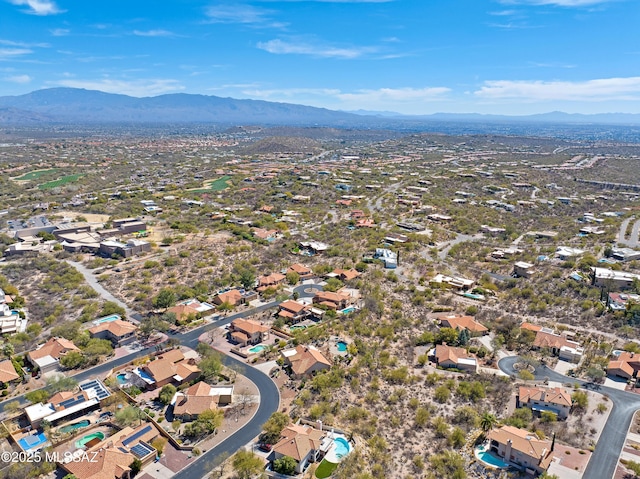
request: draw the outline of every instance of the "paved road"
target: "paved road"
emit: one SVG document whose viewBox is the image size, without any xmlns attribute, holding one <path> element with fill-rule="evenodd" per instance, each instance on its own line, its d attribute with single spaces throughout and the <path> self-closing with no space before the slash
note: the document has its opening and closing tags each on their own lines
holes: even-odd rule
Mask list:
<svg viewBox="0 0 640 479">
<path fill-rule="evenodd" d="M 201 455 L 198 459 L 173 476 L 178 479 L 201 479 L 211 472 L 213 462 L 219 455 L 227 453 L 232 454 L 252 441 L 261 433 L 262 426 L 274 411 L 278 410 L 280 399 L 279 390 L 273 381 L 261 371 L 246 364 L 230 356 L 224 356 L 223 361 L 226 366 L 234 366 L 256 385 L 260 393 L 260 403 L 256 412 L 250 421 L 222 443 Z M 198 339 L 203 333 L 225 325 L 238 318 L 255 314 L 277 306 L 282 302 L 274 301 L 240 313 L 236 313 L 182 334 L 169 335 L 170 338 L 177 340 L 180 344 L 194 349 L 199 343 Z M 141 350 L 120 358 L 114 359 L 74 375 L 73 378 L 80 382 L 103 374 L 118 366 L 125 364 L 137 358 L 150 354 L 155 351 L 155 346 Z M 321 290 L 322 286 L 303 284 L 294 288 L 300 297 L 310 297 L 314 295 L 316 290 Z M 6 403 L 18 400 L 21 405 L 25 405 L 29 402 L 22 395 L 0 402 L 0 411 L 4 411 Z"/>
<path fill-rule="evenodd" d="M 628 430 L 635 412 L 640 409 L 640 395 L 590 383 L 582 380 L 562 375 L 543 365 L 535 369 L 535 379 L 540 380 L 546 380 L 563 383 L 578 384 L 583 388 L 587 388 L 608 396 L 613 405 L 610 415 L 600 436 L 594 452 L 583 475 L 583 479 L 605 479 L 612 478 L 615 472 L 619 456 L 623 447 Z M 519 360 L 517 356 L 502 358 L 498 363 L 499 368 L 504 372 L 512 376 L 518 375 L 512 366 Z"/>
</svg>

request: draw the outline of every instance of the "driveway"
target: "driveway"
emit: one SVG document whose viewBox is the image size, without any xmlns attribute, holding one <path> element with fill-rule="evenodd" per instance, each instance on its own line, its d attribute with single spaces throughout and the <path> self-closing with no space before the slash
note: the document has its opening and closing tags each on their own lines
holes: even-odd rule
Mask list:
<svg viewBox="0 0 640 479">
<path fill-rule="evenodd" d="M 546 380 L 563 383 L 574 384 L 579 384 L 581 388 L 589 389 L 609 397 L 613 405 L 610 415 L 600 436 L 594 452 L 582 479 L 611 479 L 615 472 L 620 454 L 624 445 L 627 432 L 630 426 L 634 413 L 640 409 L 640 395 L 604 386 L 596 385 L 580 379 L 568 377 L 552 370 L 543 365 L 537 367 L 534 374 L 536 379 L 542 381 Z M 502 359 L 497 363 L 500 369 L 511 376 L 518 376 L 513 366 L 519 360 L 518 356 L 510 356 Z"/>
<path fill-rule="evenodd" d="M 84 277 L 86 282 L 105 300 L 115 303 L 124 309 L 128 320 L 137 321 L 141 320 L 141 315 L 130 308 L 123 302 L 114 296 L 99 283 L 95 274 L 89 269 L 80 263 L 66 260 L 67 263 L 77 269 Z"/>
</svg>

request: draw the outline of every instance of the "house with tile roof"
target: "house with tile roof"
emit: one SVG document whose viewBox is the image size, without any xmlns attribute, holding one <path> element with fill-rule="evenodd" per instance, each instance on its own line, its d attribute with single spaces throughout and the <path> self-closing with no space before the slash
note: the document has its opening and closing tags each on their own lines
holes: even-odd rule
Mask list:
<svg viewBox="0 0 640 479">
<path fill-rule="evenodd" d="M 61 357 L 72 351 L 80 351 L 80 349 L 73 344 L 73 342 L 66 339 L 53 337 L 44 344 L 40 346 L 35 350 L 27 353 L 26 357 L 33 366 L 39 368 L 41 373 L 45 373 L 59 370 L 59 361 Z"/>
<path fill-rule="evenodd" d="M 550 464 L 553 458 L 554 442 L 544 439 L 540 439 L 534 434 L 527 430 L 518 428 L 511 426 L 502 426 L 501 428 L 492 430 L 487 436 L 489 443 L 490 451 L 494 453 L 506 461 L 524 468 L 529 472 L 536 475 L 546 471 Z"/>
<path fill-rule="evenodd" d="M 558 387 L 553 388 L 520 386 L 516 400 L 516 405 L 518 408 L 525 407 L 532 409 L 532 411 L 537 412 L 549 411 L 555 413 L 559 419 L 565 419 L 569 416 L 572 404 L 571 396 L 565 389 Z"/>
<path fill-rule="evenodd" d="M 190 305 L 184 304 L 179 304 L 169 308 L 168 308 L 166 312 L 175 314 L 177 323 L 183 323 L 187 321 L 191 317 L 195 318 L 199 313 L 197 309 Z"/>
<path fill-rule="evenodd" d="M 278 316 L 282 317 L 286 321 L 294 324 L 303 320 L 306 319 L 309 314 L 310 310 L 310 306 L 299 302 L 291 300 L 283 301 L 279 306 Z"/>
<path fill-rule="evenodd" d="M 609 376 L 616 377 L 628 380 L 637 377 L 638 373 L 640 370 L 640 354 L 624 351 L 614 356 L 614 358 L 608 364 L 606 371 Z"/>
<path fill-rule="evenodd" d="M 274 445 L 272 456 L 274 461 L 286 456 L 293 458 L 297 462 L 295 470 L 297 473 L 301 473 L 305 470 L 309 463 L 316 462 L 321 458 L 323 443 L 327 433 L 309 426 L 299 425 L 289 425 L 282 430 L 280 440 Z"/>
<path fill-rule="evenodd" d="M 436 318 L 440 320 L 440 326 L 454 329 L 460 331 L 467 330 L 471 336 L 480 336 L 488 334 L 489 331 L 487 327 L 476 321 L 473 316 L 468 316 L 452 315 L 448 312 L 443 315 L 435 315 Z"/>
<path fill-rule="evenodd" d="M 352 268 L 348 270 L 337 268 L 326 276 L 332 277 L 336 277 L 342 281 L 350 281 L 355 279 L 360 276 L 360 272 Z"/>
<path fill-rule="evenodd" d="M 286 275 L 279 273 L 274 273 L 270 274 L 264 274 L 258 278 L 258 284 L 257 291 L 262 292 L 271 287 L 276 288 L 281 285 L 286 281 Z"/>
<path fill-rule="evenodd" d="M 194 380 L 200 375 L 201 371 L 197 366 L 194 359 L 186 359 L 183 353 L 178 349 L 173 349 L 159 355 L 141 368 L 134 371 L 147 385 L 151 389 L 163 386 L 172 383 L 177 385 Z"/>
<path fill-rule="evenodd" d="M 206 383 L 201 381 L 185 390 L 180 392 L 176 392 L 172 400 L 173 412 L 174 418 L 184 421 L 194 421 L 201 414 L 206 411 L 217 409 L 220 403 L 220 396 L 218 391 Z"/>
<path fill-rule="evenodd" d="M 322 291 L 318 291 L 311 301 L 318 304 L 323 305 L 330 309 L 336 310 L 345 308 L 348 305 L 350 297 L 348 295 L 338 292 Z"/>
<path fill-rule="evenodd" d="M 0 385 L 4 385 L 6 386 L 10 383 L 15 381 L 16 382 L 20 380 L 20 375 L 16 371 L 14 366 L 11 360 L 7 359 L 7 360 L 0 361 Z"/>
<path fill-rule="evenodd" d="M 131 470 L 130 465 L 136 458 L 127 452 L 123 452 L 115 448 L 99 449 L 91 461 L 66 462 L 60 463 L 61 468 L 78 479 L 129 479 Z"/>
<path fill-rule="evenodd" d="M 287 272 L 294 272 L 298 274 L 301 280 L 313 278 L 314 274 L 312 270 L 306 266 L 301 264 L 295 263 L 290 266 L 287 270 Z"/>
<path fill-rule="evenodd" d="M 114 347 L 118 347 L 129 344 L 135 340 L 138 327 L 130 322 L 118 319 L 113 321 L 105 322 L 93 327 L 88 330 L 92 338 L 105 339 L 110 340 Z"/>
<path fill-rule="evenodd" d="M 547 328 L 543 328 L 537 332 L 532 346 L 536 349 L 540 349 L 547 348 L 551 350 L 552 354 L 557 356 L 561 359 L 569 362 L 578 363 L 582 357 L 584 351 L 579 342 L 569 340 L 566 336 L 554 333 L 553 331 Z"/>
<path fill-rule="evenodd" d="M 253 345 L 258 344 L 268 338 L 270 327 L 256 321 L 239 318 L 232 321 L 229 325 L 228 337 L 229 341 L 242 347 L 249 345 Z"/>
<path fill-rule="evenodd" d="M 464 348 L 456 347 L 452 347 L 445 344 L 436 345 L 432 355 L 434 358 L 437 365 L 443 368 L 453 368 L 469 372 L 477 372 L 478 365 L 476 358 L 469 354 Z"/>
<path fill-rule="evenodd" d="M 290 368 L 293 378 L 298 379 L 311 376 L 319 371 L 330 369 L 332 364 L 316 347 L 300 345 L 295 348 L 281 351 L 285 366 Z"/>
</svg>

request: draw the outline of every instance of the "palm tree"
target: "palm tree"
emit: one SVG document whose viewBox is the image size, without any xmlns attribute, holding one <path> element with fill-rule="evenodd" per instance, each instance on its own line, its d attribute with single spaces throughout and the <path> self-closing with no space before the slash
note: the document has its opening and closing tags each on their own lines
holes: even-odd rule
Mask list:
<svg viewBox="0 0 640 479">
<path fill-rule="evenodd" d="M 492 429 L 497 425 L 498 421 L 495 415 L 490 413 L 486 412 L 481 415 L 480 421 L 480 426 L 484 433 L 488 432 Z"/>
</svg>

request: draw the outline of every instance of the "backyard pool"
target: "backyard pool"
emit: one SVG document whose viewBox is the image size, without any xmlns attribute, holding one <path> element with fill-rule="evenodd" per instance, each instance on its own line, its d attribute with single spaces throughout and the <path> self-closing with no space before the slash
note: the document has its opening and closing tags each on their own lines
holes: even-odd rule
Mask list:
<svg viewBox="0 0 640 479">
<path fill-rule="evenodd" d="M 347 351 L 347 343 L 343 341 L 339 341 L 336 345 L 339 352 L 343 352 Z"/>
<path fill-rule="evenodd" d="M 105 437 L 104 433 L 100 432 L 94 432 L 96 433 L 89 434 L 83 437 L 75 442 L 75 448 L 82 448 L 88 445 L 92 446 L 103 440 Z"/>
<path fill-rule="evenodd" d="M 113 315 L 106 316 L 93 321 L 93 324 L 98 325 L 103 323 L 110 322 L 120 319 L 122 318 L 117 314 L 113 314 Z"/>
<path fill-rule="evenodd" d="M 258 345 L 248 349 L 248 352 L 255 354 L 259 353 L 268 347 L 264 346 L 265 345 Z"/>
<path fill-rule="evenodd" d="M 325 456 L 325 460 L 331 463 L 336 464 L 340 463 L 344 457 L 348 455 L 351 451 L 351 447 L 348 440 L 344 436 L 340 435 L 336 435 L 334 439 L 331 447 Z"/>
<path fill-rule="evenodd" d="M 127 374 L 125 373 L 120 373 L 116 375 L 116 379 L 118 383 L 118 384 L 122 385 L 127 383 Z"/>
<path fill-rule="evenodd" d="M 36 433 L 36 434 L 22 438 L 18 442 L 24 451 L 36 450 L 40 446 L 44 444 L 48 441 L 44 433 Z"/>
<path fill-rule="evenodd" d="M 356 308 L 354 307 L 349 307 L 342 310 L 341 311 L 342 314 L 348 314 L 354 311 L 355 311 Z"/>
<path fill-rule="evenodd" d="M 484 443 L 479 445 L 474 449 L 474 453 L 477 459 L 478 459 L 484 464 L 495 468 L 502 469 L 508 468 L 510 465 L 496 456 L 491 452 L 487 448 L 487 444 Z"/>
<path fill-rule="evenodd" d="M 65 433 L 69 433 L 75 431 L 75 430 L 87 427 L 90 423 L 89 420 L 84 420 L 77 423 L 71 424 L 60 428 L 59 431 Z"/>
</svg>

